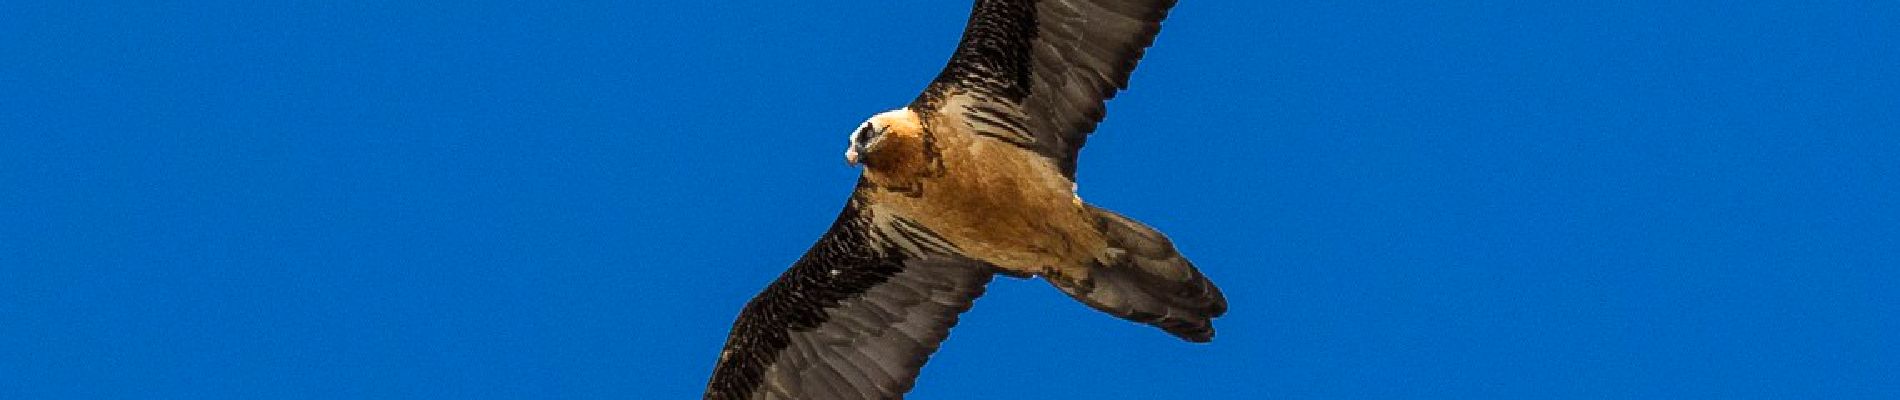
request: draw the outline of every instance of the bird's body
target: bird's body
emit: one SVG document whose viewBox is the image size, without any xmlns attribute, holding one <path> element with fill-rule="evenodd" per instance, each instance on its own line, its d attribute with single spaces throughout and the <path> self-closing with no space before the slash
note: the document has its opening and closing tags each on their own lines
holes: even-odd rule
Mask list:
<svg viewBox="0 0 1900 400">
<path fill-rule="evenodd" d="M 884 114 L 894 121 L 886 140 L 904 138 L 932 148 L 915 152 L 909 148 L 885 148 L 903 154 L 935 154 L 935 161 L 922 157 L 905 157 L 885 163 L 873 154 L 865 164 L 864 183 L 857 191 L 879 210 L 906 217 L 930 228 L 971 257 L 1019 275 L 1058 273 L 1068 276 L 1086 276 L 1088 262 L 1104 251 L 1105 244 L 1086 208 L 1074 191 L 1076 185 L 1062 176 L 1057 167 L 1047 159 L 1004 143 L 975 135 L 950 116 L 943 116 L 918 124 L 906 124 L 901 120 L 915 118 L 917 114 L 906 109 Z M 923 126 L 929 126 L 932 140 L 923 140 Z M 915 134 L 900 130 L 921 129 Z"/>
<path fill-rule="evenodd" d="M 811 249 L 742 310 L 716 366 L 705 397 L 712 399 L 899 399 L 911 386 L 919 369 L 995 274 L 1043 278 L 1074 299 L 1107 314 L 1155 326 L 1186 341 L 1203 342 L 1213 339 L 1212 319 L 1226 312 L 1225 297 L 1158 230 L 1084 201 L 1076 194 L 1075 171 L 1077 152 L 1103 114 L 1103 102 L 1122 87 L 1174 1 L 1170 0 L 977 0 L 961 43 L 948 66 L 920 97 L 906 107 L 873 115 L 852 133 L 846 160 L 864 166 L 859 182 L 836 221 Z"/>
</svg>

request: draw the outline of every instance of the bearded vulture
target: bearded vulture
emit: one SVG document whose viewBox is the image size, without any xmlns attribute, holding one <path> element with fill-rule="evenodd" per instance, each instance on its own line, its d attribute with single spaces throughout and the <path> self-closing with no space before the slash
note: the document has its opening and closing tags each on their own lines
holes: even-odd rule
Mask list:
<svg viewBox="0 0 1900 400">
<path fill-rule="evenodd" d="M 1122 89 L 1174 0 L 977 0 L 954 56 L 934 81 L 908 106 L 872 116 L 851 132 L 845 160 L 864 169 L 841 214 L 813 247 L 742 309 L 721 352 L 704 396 L 708 399 L 899 399 L 911 388 L 920 368 L 995 274 L 1042 278 L 1083 304 L 1120 318 L 1151 325 L 1190 342 L 1208 342 L 1215 334 L 1210 320 L 1226 312 L 1222 293 L 1158 231 L 1132 219 L 1082 201 L 1074 190 L 1077 152 L 1104 115 L 1104 102 Z"/>
</svg>

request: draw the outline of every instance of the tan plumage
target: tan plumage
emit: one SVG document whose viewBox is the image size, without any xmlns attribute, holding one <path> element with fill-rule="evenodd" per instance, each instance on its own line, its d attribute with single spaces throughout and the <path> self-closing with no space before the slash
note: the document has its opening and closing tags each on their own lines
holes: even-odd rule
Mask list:
<svg viewBox="0 0 1900 400">
<path fill-rule="evenodd" d="M 952 114 L 942 114 L 929 124 L 915 123 L 918 114 L 900 109 L 875 123 L 889 123 L 891 138 L 905 138 L 901 146 L 884 146 L 868 156 L 867 160 L 902 160 L 894 162 L 866 162 L 864 176 L 867 182 L 888 190 L 870 190 L 867 195 L 877 207 L 905 215 L 933 229 L 963 250 L 964 254 L 1018 274 L 1054 274 L 1083 278 L 1094 256 L 1103 252 L 1105 244 L 1086 208 L 1075 200 L 1074 185 L 1063 177 L 1048 159 L 1009 145 L 978 136 Z M 933 151 L 922 151 L 923 136 L 932 136 Z M 926 153 L 936 153 L 935 160 L 920 156 Z"/>
<path fill-rule="evenodd" d="M 995 272 L 1020 277 L 1040 276 L 1082 303 L 1115 316 L 1152 325 L 1192 342 L 1212 340 L 1211 319 L 1225 313 L 1225 297 L 1158 230 L 1081 200 L 1075 192 L 1076 153 L 1103 115 L 1103 102 L 1120 90 L 1173 2 L 1166 0 L 978 0 L 958 49 L 939 77 L 908 107 L 877 114 L 853 132 L 846 159 L 865 167 L 858 186 L 835 224 L 810 251 L 742 310 L 707 388 L 707 399 L 848 398 L 897 398 L 910 388 L 918 370 Z"/>
</svg>

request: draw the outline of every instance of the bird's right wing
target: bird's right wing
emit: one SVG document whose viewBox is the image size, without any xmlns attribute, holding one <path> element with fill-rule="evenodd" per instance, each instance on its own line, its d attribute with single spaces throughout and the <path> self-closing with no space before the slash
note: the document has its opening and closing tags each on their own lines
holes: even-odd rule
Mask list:
<svg viewBox="0 0 1900 400">
<path fill-rule="evenodd" d="M 708 399 L 898 399 L 911 388 L 921 367 L 993 276 L 993 267 L 955 255 L 945 242 L 921 227 L 895 216 L 874 216 L 854 198 L 828 232 L 795 264 L 746 305 L 733 327 L 704 396 Z"/>
</svg>

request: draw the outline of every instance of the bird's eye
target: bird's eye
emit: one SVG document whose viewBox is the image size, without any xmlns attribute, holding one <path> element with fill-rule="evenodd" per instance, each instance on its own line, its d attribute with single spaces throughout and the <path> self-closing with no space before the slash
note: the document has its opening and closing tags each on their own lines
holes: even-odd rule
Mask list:
<svg viewBox="0 0 1900 400">
<path fill-rule="evenodd" d="M 860 144 L 866 143 L 873 139 L 881 133 L 881 131 L 873 128 L 871 124 L 866 124 L 859 129 L 854 135 L 859 143 Z"/>
</svg>

